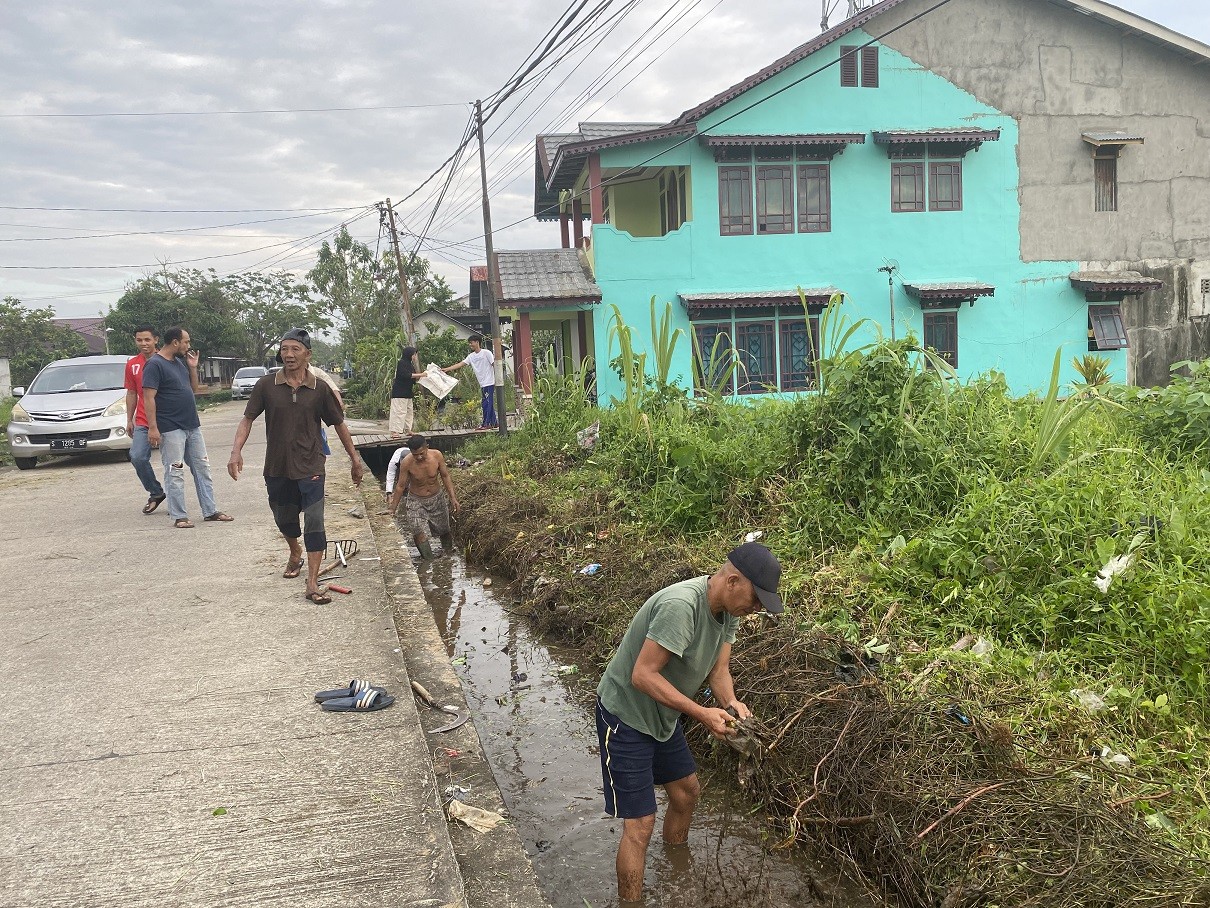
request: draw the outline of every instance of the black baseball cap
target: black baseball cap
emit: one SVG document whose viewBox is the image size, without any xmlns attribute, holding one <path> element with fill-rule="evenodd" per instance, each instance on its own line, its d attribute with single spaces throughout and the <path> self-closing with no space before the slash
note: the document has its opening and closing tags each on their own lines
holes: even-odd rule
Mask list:
<svg viewBox="0 0 1210 908">
<path fill-rule="evenodd" d="M 282 336 L 279 342 L 279 345 L 284 342 L 290 340 L 301 343 L 306 349 L 310 350 L 312 345 L 309 333 L 305 329 L 293 328 L 286 331 Z"/>
<path fill-rule="evenodd" d="M 761 544 L 753 542 L 740 545 L 729 553 L 728 560 L 738 571 L 752 583 L 759 599 L 767 612 L 778 615 L 784 611 L 783 603 L 777 592 L 781 574 L 781 564 L 768 548 Z"/>
</svg>

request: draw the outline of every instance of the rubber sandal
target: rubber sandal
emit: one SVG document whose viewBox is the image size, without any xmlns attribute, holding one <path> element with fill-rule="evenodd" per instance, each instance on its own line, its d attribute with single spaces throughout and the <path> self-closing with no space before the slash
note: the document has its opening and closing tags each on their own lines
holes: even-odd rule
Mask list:
<svg viewBox="0 0 1210 908">
<path fill-rule="evenodd" d="M 289 579 L 296 578 L 300 575 L 303 565 L 303 560 L 296 561 L 292 559 L 288 559 L 287 566 L 281 577 Z"/>
<path fill-rule="evenodd" d="M 229 522 L 234 521 L 234 518 L 220 511 L 205 517 L 204 520 L 210 522 Z"/>
<path fill-rule="evenodd" d="M 383 694 L 387 693 L 384 687 L 372 685 L 370 681 L 354 679 L 350 681 L 348 687 L 316 692 L 314 696 L 314 700 L 321 703 L 338 699 L 349 699 L 354 698 L 368 690 L 376 690 Z"/>
<path fill-rule="evenodd" d="M 162 495 L 160 496 L 151 496 L 142 510 L 143 514 L 148 515 L 154 512 L 162 502 L 166 500 L 166 495 Z"/>
<path fill-rule="evenodd" d="M 326 711 L 337 712 L 355 712 L 374 711 L 390 707 L 394 702 L 395 698 L 376 689 L 371 688 L 352 698 L 343 698 L 331 700 L 321 704 L 321 708 Z"/>
<path fill-rule="evenodd" d="M 308 592 L 305 596 L 306 599 L 315 604 L 320 605 L 328 604 L 332 602 L 331 597 L 326 595 L 324 592 L 317 591 L 315 592 Z"/>
<path fill-rule="evenodd" d="M 187 518 L 179 518 L 174 521 L 174 527 L 179 529 L 188 528 L 194 528 L 195 525 Z"/>
</svg>

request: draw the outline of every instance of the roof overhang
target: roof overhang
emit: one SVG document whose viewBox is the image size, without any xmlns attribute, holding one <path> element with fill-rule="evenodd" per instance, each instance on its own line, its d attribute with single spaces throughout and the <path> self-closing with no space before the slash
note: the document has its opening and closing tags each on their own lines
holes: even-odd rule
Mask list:
<svg viewBox="0 0 1210 908">
<path fill-rule="evenodd" d="M 1196 65 L 1204 65 L 1210 61 L 1210 46 L 1137 15 L 1100 0 L 1047 0 L 1053 5 L 1065 8 L 1113 26 L 1127 33 L 1180 54 Z"/>
<path fill-rule="evenodd" d="M 977 298 L 994 296 L 995 288 L 991 285 L 975 281 L 951 281 L 947 282 L 904 282 L 905 293 L 919 301 L 922 309 L 939 308 L 952 308 L 960 306 L 962 302 L 968 302 L 972 306 Z"/>
<path fill-rule="evenodd" d="M 682 292 L 678 294 L 682 304 L 691 315 L 709 310 L 756 309 L 799 304 L 804 298 L 811 313 L 820 311 L 838 294 L 843 297 L 842 291 L 832 286 L 819 288 L 803 288 L 779 290 L 739 291 L 704 291 Z"/>
<path fill-rule="evenodd" d="M 885 147 L 888 157 L 910 157 L 922 155 L 926 150 L 935 153 L 961 156 L 972 150 L 977 150 L 984 142 L 999 141 L 1000 129 L 939 129 L 910 130 L 904 129 L 873 132 L 874 143 Z"/>
<path fill-rule="evenodd" d="M 734 149 L 796 149 L 800 157 L 829 159 L 842 152 L 849 144 L 863 144 L 866 138 L 864 133 L 819 133 L 814 134 L 764 135 L 699 135 L 699 143 L 714 152 L 716 160 L 725 157 L 727 151 Z"/>
<path fill-rule="evenodd" d="M 573 187 L 581 172 L 589 155 L 605 149 L 691 135 L 696 132 L 696 124 L 666 126 L 605 138 L 562 145 L 556 153 L 546 181 L 547 190 L 559 191 Z"/>
<path fill-rule="evenodd" d="M 1119 301 L 1125 297 L 1163 289 L 1164 284 L 1161 280 L 1130 271 L 1121 272 L 1074 272 L 1069 277 L 1071 285 L 1076 289 L 1084 292 L 1086 300 L 1090 302 Z"/>
</svg>

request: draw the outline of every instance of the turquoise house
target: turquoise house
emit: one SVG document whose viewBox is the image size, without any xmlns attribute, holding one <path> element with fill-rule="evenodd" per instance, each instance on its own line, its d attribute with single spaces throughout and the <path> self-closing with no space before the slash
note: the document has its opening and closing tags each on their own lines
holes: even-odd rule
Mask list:
<svg viewBox="0 0 1210 908">
<path fill-rule="evenodd" d="M 536 330 L 557 330 L 565 361 L 594 357 L 601 400 L 619 392 L 618 378 L 603 365 L 618 353 L 608 343 L 612 304 L 646 337 L 652 300 L 673 305 L 675 325 L 696 335 L 706 351 L 721 334 L 746 367 L 731 389 L 735 395 L 801 392 L 813 388 L 816 356 L 798 293 L 804 293 L 813 322 L 836 292 L 850 321 L 868 319 L 865 339 L 914 335 L 949 361 L 963 378 L 999 370 L 1016 393 L 1046 389 L 1057 348 L 1063 348 L 1064 381 L 1077 377 L 1069 362 L 1091 350 L 1109 359 L 1115 379 L 1126 380 L 1127 353 L 1121 301 L 1162 284 L 1138 273 L 1090 271 L 1076 260 L 1026 261 L 1022 258 L 1018 121 L 879 42 L 861 25 L 896 0 L 885 0 L 667 123 L 583 123 L 576 133 L 538 136 L 536 150 L 535 215 L 561 224 L 561 249 L 498 253 L 500 303 L 517 308 L 516 347 L 523 382 Z M 693 382 L 692 344 L 681 342 L 674 372 L 687 387 Z"/>
</svg>

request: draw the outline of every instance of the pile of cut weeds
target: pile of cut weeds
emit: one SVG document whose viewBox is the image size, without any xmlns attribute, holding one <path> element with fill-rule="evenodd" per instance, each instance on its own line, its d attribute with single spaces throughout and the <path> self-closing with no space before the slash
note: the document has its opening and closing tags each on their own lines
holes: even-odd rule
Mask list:
<svg viewBox="0 0 1210 908">
<path fill-rule="evenodd" d="M 779 624 L 749 623 L 738 640 L 732 661 L 739 695 L 771 729 L 770 747 L 737 769 L 752 796 L 766 811 L 786 848 L 805 841 L 823 847 L 854 868 L 871 891 L 915 908 L 1028 905 L 1117 908 L 1133 904 L 1210 907 L 1210 871 L 1143 823 L 1114 786 L 1119 771 L 1090 756 L 1048 752 L 1015 739 L 1014 730 L 991 710 L 960 706 L 884 676 L 882 668 L 839 638 L 802 629 L 790 611 Z M 523 491 L 498 477 L 469 475 L 459 481 L 464 510 L 458 531 L 472 561 L 511 579 L 511 592 L 538 628 L 582 647 L 599 663 L 608 658 L 638 605 L 666 584 L 708 572 L 716 565 L 681 540 L 653 541 L 617 519 L 604 492 L 559 499 Z M 709 744 L 698 729 L 695 753 L 724 767 L 737 760 L 730 748 Z"/>
</svg>

